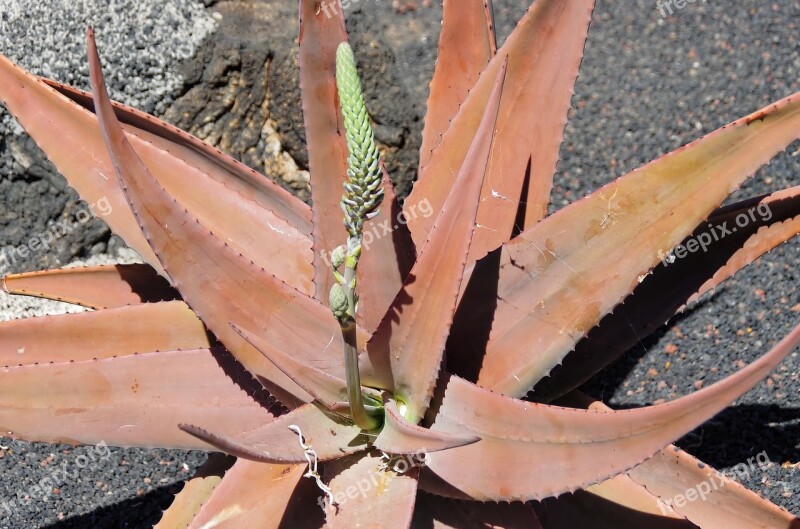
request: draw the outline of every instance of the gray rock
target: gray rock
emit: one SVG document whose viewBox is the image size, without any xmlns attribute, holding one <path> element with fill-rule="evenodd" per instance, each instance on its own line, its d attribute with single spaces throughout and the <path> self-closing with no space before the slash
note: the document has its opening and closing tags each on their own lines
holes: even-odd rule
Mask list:
<svg viewBox="0 0 800 529">
<path fill-rule="evenodd" d="M 45 2 L 30 0 L 0 0 L 0 52 L 32 72 L 86 89 L 89 85 L 85 48 L 85 35 L 88 24 L 94 25 L 103 63 L 109 68 L 108 85 L 112 98 L 153 113 L 162 114 L 184 85 L 176 63 L 193 55 L 197 46 L 214 28 L 214 21 L 200 3 L 189 0 L 116 1 L 112 3 L 101 0 L 49 0 Z M 78 223 L 75 214 L 86 208 L 43 154 L 4 109 L 0 106 L 0 194 L 2 201 L 0 212 L 0 273 L 60 266 L 74 259 L 106 250 L 110 232 L 100 220 Z M 58 221 L 67 223 L 75 229 L 58 239 L 49 251 L 36 251 L 25 257 L 12 258 L 17 248 Z"/>
<path fill-rule="evenodd" d="M 212 11 L 218 22 L 218 30 L 214 37 L 203 44 L 194 59 L 184 62 L 180 70 L 185 80 L 184 94 L 175 101 L 166 113 L 165 118 L 272 178 L 305 199 L 309 198 L 308 179 L 308 159 L 299 89 L 298 51 L 295 45 L 298 28 L 298 4 L 292 1 L 228 0 L 214 4 Z M 415 175 L 420 136 L 413 133 L 421 119 L 424 106 L 418 92 L 411 92 L 395 59 L 395 48 L 371 29 L 390 12 L 387 4 L 379 16 L 371 12 L 366 16 L 360 11 L 353 11 L 349 26 L 352 33 L 364 82 L 368 107 L 375 122 L 376 137 L 383 150 L 389 171 L 401 192 L 408 192 Z M 278 136 L 281 148 L 275 148 Z"/>
</svg>

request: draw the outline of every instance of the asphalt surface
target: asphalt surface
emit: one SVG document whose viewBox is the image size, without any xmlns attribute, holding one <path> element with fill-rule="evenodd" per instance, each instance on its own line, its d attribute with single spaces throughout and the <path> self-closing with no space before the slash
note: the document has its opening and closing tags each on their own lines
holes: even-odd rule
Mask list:
<svg viewBox="0 0 800 529">
<path fill-rule="evenodd" d="M 713 0 L 691 3 L 664 19 L 654 0 L 615 2 L 600 0 L 597 4 L 564 143 L 553 197 L 554 209 L 580 197 L 617 176 L 775 100 L 800 90 L 799 1 L 774 2 Z M 800 295 L 796 271 L 800 256 L 796 243 L 790 243 L 768 255 L 641 344 L 586 389 L 614 406 L 636 406 L 674 398 L 716 381 L 764 353 L 800 320 Z M 78 468 L 77 456 L 95 448 L 71 449 L 4 441 L 0 461 L 0 528 L 148 527 L 168 503 L 177 483 L 203 456 L 170 451 L 110 450 L 108 462 Z M 800 355 L 794 353 L 776 372 L 728 410 L 679 442 L 682 447 L 720 469 L 732 468 L 765 451 L 770 463 L 753 470 L 742 483 L 800 515 L 800 444 Z M 433 66 L 441 10 L 434 7 L 397 16 L 387 3 L 362 2 L 347 12 L 352 30 L 374 33 L 392 43 L 408 89 L 422 103 Z M 800 173 L 800 143 L 796 142 L 732 196 L 741 198 L 797 184 Z M 58 487 L 59 492 L 7 513 L 2 503 L 28 493 L 36 482 L 49 475 L 47 468 L 64 463 L 75 472 Z M 41 38 L 18 29 L 15 46 L 27 57 L 62 48 L 67 40 L 83 41 L 82 20 L 69 20 L 70 30 L 58 39 Z M 496 18 L 501 34 L 507 34 L 513 20 L 523 13 L 518 1 L 496 1 Z M 121 27 L 131 22 L 123 17 L 113 23 Z M 145 100 L 158 109 L 158 98 Z"/>
</svg>

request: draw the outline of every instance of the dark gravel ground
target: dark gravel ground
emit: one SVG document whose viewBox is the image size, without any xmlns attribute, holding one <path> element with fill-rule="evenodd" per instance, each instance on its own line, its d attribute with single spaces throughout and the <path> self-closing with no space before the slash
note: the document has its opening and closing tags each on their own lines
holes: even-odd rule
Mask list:
<svg viewBox="0 0 800 529">
<path fill-rule="evenodd" d="M 800 88 L 799 1 L 694 2 L 663 20 L 654 0 L 615 2 L 600 0 L 597 6 L 567 130 L 553 199 L 556 209 L 643 163 Z M 790 243 L 766 256 L 637 347 L 586 389 L 615 406 L 637 406 L 683 395 L 723 377 L 764 352 L 797 323 L 800 302 L 795 269 L 800 260 L 797 244 Z M 1 452 L 0 470 L 5 478 L 0 485 L 0 528 L 144 528 L 156 520 L 178 487 L 174 484 L 186 475 L 204 456 L 178 452 L 112 449 L 103 464 L 75 458 L 93 452 L 94 448 L 71 449 L 14 442 Z M 772 464 L 754 471 L 743 483 L 796 514 L 800 514 L 800 474 L 795 466 L 800 460 L 800 358 L 796 352 L 768 379 L 726 411 L 679 442 L 682 447 L 719 468 L 730 468 L 765 450 Z M 385 2 L 364 1 L 348 11 L 349 25 L 359 40 L 377 39 L 390 45 L 401 81 L 415 108 L 422 109 L 435 55 L 440 9 L 430 8 L 397 16 Z M 796 184 L 800 168 L 797 142 L 733 196 L 740 198 Z M 7 513 L 2 502 L 15 499 L 64 463 L 71 475 L 58 486 L 59 492 Z M 497 22 L 502 35 L 508 33 L 512 21 L 522 14 L 525 2 L 495 0 Z M 419 116 L 410 116 L 418 135 Z"/>
<path fill-rule="evenodd" d="M 563 146 L 558 188 L 553 198 L 557 208 L 599 185 L 720 126 L 800 89 L 800 46 L 797 23 L 800 19 L 799 2 L 713 2 L 690 4 L 664 21 L 653 2 L 599 2 L 576 90 L 575 111 Z M 587 389 L 613 405 L 630 406 L 646 404 L 683 395 L 726 376 L 764 352 L 798 323 L 798 278 L 795 271 L 800 255 L 795 241 L 761 259 L 627 355 Z M 730 468 L 765 450 L 772 464 L 754 471 L 743 483 L 796 514 L 800 513 L 800 473 L 795 466 L 800 460 L 799 428 L 800 410 L 800 359 L 795 352 L 777 372 L 723 413 L 680 441 L 679 445 L 717 468 Z M 797 184 L 800 173 L 800 142 L 795 143 L 731 197 L 738 199 Z"/>
</svg>

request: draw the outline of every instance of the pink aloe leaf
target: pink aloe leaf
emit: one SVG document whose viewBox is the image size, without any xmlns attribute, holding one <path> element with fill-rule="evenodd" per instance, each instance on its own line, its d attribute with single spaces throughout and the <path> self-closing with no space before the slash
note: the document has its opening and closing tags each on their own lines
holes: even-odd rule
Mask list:
<svg viewBox="0 0 800 529">
<path fill-rule="evenodd" d="M 392 182 L 384 169 L 383 183 L 384 193 L 383 203 L 376 217 L 364 223 L 363 251 L 357 272 L 359 299 L 357 320 L 368 332 L 374 332 L 402 287 L 404 281 L 408 276 L 416 258 L 416 250 L 404 219 Z"/>
<path fill-rule="evenodd" d="M 312 0 L 300 0 L 300 25 L 299 46 L 300 82 L 306 139 L 308 148 L 313 220 L 313 260 L 315 272 L 316 298 L 325 300 L 333 281 L 329 255 L 347 236 L 342 223 L 342 213 L 339 205 L 347 172 L 347 149 L 343 123 L 338 106 L 338 98 L 335 80 L 335 55 L 338 45 L 348 39 L 344 24 L 343 10 L 335 9 L 332 15 L 318 11 L 319 3 Z"/>
<path fill-rule="evenodd" d="M 126 126 L 130 142 L 157 174 L 159 182 L 188 209 L 234 248 L 300 290 L 310 291 L 312 285 L 311 244 L 307 234 L 262 205 L 242 194 L 235 187 L 245 185 L 240 177 L 209 162 L 195 151 L 171 142 L 144 130 Z M 54 90 L 38 78 L 22 70 L 5 58 L 0 56 L 0 98 L 64 175 L 68 181 L 93 208 L 94 212 L 101 218 L 151 265 L 161 272 L 161 267 L 139 229 L 116 179 L 111 176 L 111 162 L 106 152 L 95 115 Z M 279 189 L 272 183 L 272 189 L 261 189 L 259 196 L 269 196 Z M 268 203 L 276 206 L 282 199 L 274 196 Z M 51 133 L 55 123 L 61 132 L 57 137 Z M 284 206 L 283 212 L 290 213 Z"/>
<path fill-rule="evenodd" d="M 452 433 L 474 433 L 482 438 L 479 443 L 430 454 L 427 468 L 456 490 L 478 500 L 506 501 L 540 499 L 558 495 L 601 482 L 640 463 L 717 413 L 760 381 L 790 353 L 800 341 L 800 327 L 797 327 L 764 356 L 730 377 L 685 397 L 667 403 L 639 409 L 607 412 L 556 407 L 512 399 L 479 387 L 456 377 L 449 380 L 432 429 Z"/>
<path fill-rule="evenodd" d="M 635 517 L 630 509 L 644 513 L 685 520 L 679 527 L 690 527 L 713 528 L 721 526 L 737 529 L 764 528 L 790 528 L 799 521 L 796 517 L 674 446 L 670 445 L 646 461 L 623 474 L 588 488 L 586 492 L 619 505 L 612 510 L 610 505 L 597 498 L 589 499 L 584 496 L 578 503 L 586 520 L 597 518 L 597 504 L 605 504 L 599 509 L 627 513 L 631 518 Z M 587 397 L 579 397 L 581 408 L 591 403 L 590 409 L 609 411 L 608 407 Z M 566 508 L 575 509 L 576 502 L 567 502 Z M 612 513 L 608 518 L 611 523 L 620 516 Z M 639 516 L 639 524 L 631 527 L 640 527 L 644 520 Z M 670 527 L 665 520 L 659 523 Z"/>
<path fill-rule="evenodd" d="M 120 183 L 142 229 L 166 271 L 188 304 L 243 365 L 270 386 L 270 390 L 290 407 L 312 398 L 234 331 L 228 323 L 234 323 L 258 333 L 259 337 L 282 344 L 298 358 L 333 374 L 341 374 L 343 358 L 341 341 L 333 339 L 342 332 L 329 310 L 317 301 L 298 291 L 250 261 L 218 237 L 180 205 L 155 179 L 131 147 L 114 115 L 104 86 L 96 48 L 90 34 L 90 70 L 101 128 Z"/>
<path fill-rule="evenodd" d="M 178 425 L 179 429 L 217 449 L 218 450 L 231 456 L 231 457 L 263 463 L 273 463 L 274 461 L 270 455 L 258 451 L 243 443 L 238 441 L 232 436 L 221 433 L 209 431 L 191 424 L 182 423 Z"/>
<path fill-rule="evenodd" d="M 6 293 L 39 297 L 75 304 L 94 309 L 113 308 L 136 304 L 175 300 L 181 296 L 150 266 L 143 264 L 131 264 L 129 265 L 105 265 L 69 268 L 14 274 L 0 278 L 0 286 Z"/>
<path fill-rule="evenodd" d="M 800 519 L 748 489 L 744 486 L 675 446 L 669 446 L 641 464 L 629 470 L 625 477 L 659 499 L 656 504 L 661 512 L 677 516 L 683 516 L 701 528 L 711 528 L 720 524 L 732 529 L 769 528 L 791 529 L 800 525 Z M 695 501 L 676 501 L 682 494 L 684 500 L 689 490 L 695 490 L 697 494 Z M 593 402 L 588 408 L 606 411 L 610 409 L 600 401 Z M 758 454 L 754 459 L 762 464 Z"/>
<path fill-rule="evenodd" d="M 756 494 L 734 480 L 722 474 L 676 447 L 669 447 L 628 472 L 630 478 L 660 498 L 659 505 L 666 512 L 682 515 L 702 528 L 724 526 L 732 529 L 773 528 L 791 529 L 798 526 L 800 519 Z M 686 501 L 682 507 L 675 504 L 675 499 L 693 489 L 697 490 L 699 501 Z"/>
<path fill-rule="evenodd" d="M 176 494 L 173 501 L 153 529 L 171 529 L 188 527 L 203 505 L 209 498 L 216 487 L 221 481 L 226 471 L 230 469 L 236 459 L 220 454 L 210 454 L 205 464 L 200 467 L 192 478 L 186 482 L 180 492 Z"/>
<path fill-rule="evenodd" d="M 171 301 L 158 303 L 134 305 L 98 311 L 13 320 L 0 323 L 0 362 L 6 365 L 29 365 L 37 363 L 78 361 L 152 352 L 206 348 L 214 345 L 201 321 L 182 301 Z"/>
<path fill-rule="evenodd" d="M 332 415 L 312 404 L 305 404 L 266 424 L 254 427 L 250 424 L 235 433 L 221 433 L 207 426 L 208 422 L 203 420 L 183 423 L 181 429 L 219 449 L 234 456 L 261 462 L 278 463 L 302 463 L 306 461 L 306 455 L 293 426 L 298 428 L 303 436 L 305 444 L 314 450 L 320 461 L 326 461 L 357 452 L 367 447 L 368 437 L 350 421 Z"/>
<path fill-rule="evenodd" d="M 296 487 L 289 504 L 281 519 L 279 529 L 328 529 L 325 523 L 325 514 L 323 508 L 324 494 L 319 488 L 315 479 L 310 479 L 304 473 L 305 478 Z"/>
<path fill-rule="evenodd" d="M 418 180 L 404 206 L 408 208 L 423 201 L 428 201 L 435 212 L 441 209 L 463 163 L 489 97 L 492 84 L 504 62 L 508 60 L 508 73 L 503 104 L 499 112 L 497 139 L 483 187 L 477 221 L 481 228 L 477 230 L 470 254 L 470 262 L 480 258 L 508 239 L 513 230 L 520 198 L 525 202 L 524 227 L 532 226 L 545 214 L 571 97 L 593 8 L 594 1 L 538 0 L 531 7 L 483 72 L 426 165 L 420 167 Z M 417 246 L 426 240 L 436 219 L 409 215 L 409 227 Z M 523 183 L 529 171 L 527 194 L 522 198 Z"/>
<path fill-rule="evenodd" d="M 14 116 L 65 176 L 86 202 L 94 204 L 105 197 L 112 212 L 104 217 L 105 222 L 153 267 L 160 270 L 160 264 L 146 243 L 126 205 L 117 184 L 106 176 L 108 164 L 103 161 L 92 161 L 104 153 L 100 136 L 92 133 L 93 117 L 65 98 L 60 96 L 36 77 L 26 72 L 3 56 L 0 56 L 0 97 L 8 110 Z M 64 134 L 56 136 L 52 132 L 54 122 L 58 123 Z M 77 142 L 65 143 L 64 138 L 80 138 Z"/>
<path fill-rule="evenodd" d="M 569 496 L 559 497 L 567 500 L 564 506 L 557 506 L 557 508 L 570 508 L 574 505 L 586 505 L 594 503 L 600 506 L 600 509 L 611 511 L 610 519 L 619 518 L 621 513 L 635 519 L 639 516 L 635 513 L 640 513 L 646 519 L 654 520 L 654 515 L 665 520 L 657 520 L 668 526 L 672 525 L 681 528 L 691 528 L 696 527 L 687 520 L 685 516 L 659 508 L 659 498 L 644 487 L 637 483 L 627 474 L 621 474 L 585 489 L 590 496 L 576 497 L 576 502 L 571 502 Z M 584 510 L 583 516 L 591 515 L 597 517 L 590 510 L 578 507 L 578 511 Z M 670 445 L 658 454 L 671 449 L 674 445 Z M 553 505 L 549 501 L 545 500 L 545 505 Z"/>
<path fill-rule="evenodd" d="M 21 366 L 6 366 L 0 373 L 0 423 L 5 436 L 38 442 L 78 444 L 95 444 L 105 441 L 108 445 L 127 447 L 153 447 L 209 450 L 212 446 L 181 431 L 177 425 L 182 421 L 202 421 L 222 433 L 235 432 L 255 424 L 264 424 L 272 420 L 268 401 L 261 397 L 257 401 L 252 395 L 254 387 L 224 350 L 191 350 L 138 354 L 92 360 L 64 360 Z M 231 379 L 232 375 L 247 382 L 241 387 Z"/>
<path fill-rule="evenodd" d="M 489 341 L 477 344 L 486 354 L 478 381 L 480 385 L 511 395 L 522 395 L 560 363 L 569 351 L 642 281 L 663 255 L 689 235 L 722 201 L 726 196 L 772 157 L 800 136 L 800 94 L 796 94 L 733 123 L 608 184 L 591 195 L 555 213 L 502 247 L 499 258 L 500 273 L 496 291 L 497 303 Z M 463 346 L 468 355 L 477 345 L 469 332 L 464 332 L 455 346 Z M 598 274 L 597 270 L 614 270 L 614 275 Z"/>
<path fill-rule="evenodd" d="M 387 453 L 396 454 L 422 454 L 478 442 L 480 438 L 474 435 L 456 435 L 434 431 L 408 422 L 402 415 L 398 409 L 395 400 L 387 398 L 384 402 L 385 415 L 383 427 L 373 446 Z"/>
<path fill-rule="evenodd" d="M 488 159 L 495 131 L 495 124 L 502 94 L 505 67 L 499 73 L 481 125 L 460 174 L 432 232 L 402 289 L 367 346 L 370 357 L 389 357 L 394 379 L 394 395 L 407 406 L 405 417 L 415 424 L 427 408 L 440 367 L 445 343 L 450 327 L 475 226 L 475 216 L 478 208 L 481 183 L 487 169 Z"/>
<path fill-rule="evenodd" d="M 646 512 L 630 508 L 586 491 L 579 490 L 572 494 L 566 494 L 556 498 L 549 498 L 534 506 L 543 529 L 661 529 L 700 529 L 689 521 L 656 513 Z M 720 527 L 719 525 L 712 525 L 708 529 Z"/>
<path fill-rule="evenodd" d="M 311 235 L 311 210 L 306 204 L 268 178 L 192 135 L 170 124 L 134 108 L 112 101 L 115 114 L 129 134 L 137 135 L 163 149 L 171 152 L 209 177 L 222 183 L 286 221 L 305 235 Z M 63 95 L 93 113 L 94 104 L 91 93 L 41 77 L 42 81 Z M 96 133 L 99 134 L 99 128 L 95 125 Z"/>
<path fill-rule="evenodd" d="M 712 220 L 712 224 L 718 225 L 727 220 L 731 225 L 736 224 L 737 230 L 746 232 L 750 235 L 741 247 L 729 257 L 725 264 L 721 267 L 686 301 L 686 306 L 696 301 L 704 294 L 709 292 L 760 257 L 783 243 L 793 238 L 800 233 L 800 185 L 771 194 L 755 203 L 732 205 Z M 749 223 L 743 229 L 737 224 L 742 215 L 747 215 Z M 756 220 L 752 221 L 749 216 L 756 210 Z M 757 217 L 767 212 L 771 218 Z M 721 232 L 721 225 L 716 229 Z"/>
<path fill-rule="evenodd" d="M 306 391 L 317 401 L 330 408 L 336 403 L 341 401 L 347 397 L 347 386 L 345 381 L 293 358 L 278 347 L 260 338 L 254 334 L 233 324 L 233 329 L 243 338 L 273 363 L 285 374 Z"/>
<path fill-rule="evenodd" d="M 663 454 L 675 449 L 674 445 L 669 445 L 650 459 L 626 473 L 619 474 L 600 483 L 586 487 L 585 493 L 561 496 L 558 500 L 564 500 L 563 504 L 550 500 L 544 500 L 539 508 L 550 515 L 550 520 L 554 523 L 568 514 L 577 527 L 590 525 L 590 520 L 597 517 L 595 510 L 607 513 L 604 517 L 610 523 L 617 523 L 631 525 L 650 523 L 665 527 L 690 528 L 697 527 L 681 514 L 664 508 L 659 497 L 631 478 L 630 474 L 638 468 L 645 468 L 649 463 Z M 577 392 L 573 392 L 564 398 L 559 400 L 559 404 L 582 409 L 590 408 L 605 411 L 612 411 L 600 402 Z"/>
<path fill-rule="evenodd" d="M 369 527 L 373 529 L 404 529 L 410 526 L 413 514 L 417 490 L 417 482 L 418 468 L 410 466 L 407 461 L 402 473 L 384 467 L 387 461 L 377 455 L 367 454 L 355 463 L 348 459 L 340 461 L 326 467 L 326 477 L 332 473 L 336 473 L 329 483 L 336 505 L 326 505 L 326 524 L 329 529 L 349 529 L 357 527 Z"/>
<path fill-rule="evenodd" d="M 769 195 L 732 204 L 718 210 L 683 243 L 684 248 L 691 240 L 702 241 L 706 250 L 690 253 L 670 263 L 668 257 L 637 287 L 633 293 L 582 340 L 576 346 L 552 372 L 535 387 L 533 395 L 537 401 L 547 402 L 579 386 L 654 331 L 686 306 L 730 277 L 737 271 L 776 246 L 800 233 L 800 188 L 790 188 Z"/>
<path fill-rule="evenodd" d="M 312 197 L 316 299 L 325 300 L 333 283 L 333 277 L 330 262 L 331 251 L 347 239 L 340 204 L 347 170 L 347 148 L 335 79 L 335 54 L 339 43 L 347 40 L 342 9 L 336 9 L 330 15 L 318 12 L 318 2 L 302 0 L 300 4 L 300 81 L 306 136 L 308 147 Z M 413 263 L 415 255 L 408 227 L 396 220 L 401 211 L 392 185 L 384 169 L 384 202 L 379 214 L 364 225 L 365 249 L 359 268 L 359 316 L 365 328 L 370 331 L 375 329 L 399 290 Z"/>
<path fill-rule="evenodd" d="M 428 529 L 432 527 L 438 529 L 541 529 L 541 526 L 532 507 L 528 504 L 518 502 L 507 504 L 454 500 L 423 493 L 419 493 L 417 498 L 412 529 Z"/>
<path fill-rule="evenodd" d="M 297 493 L 303 488 L 299 485 L 305 470 L 305 465 L 285 465 L 253 462 L 245 460 L 237 460 L 231 469 L 227 471 L 222 479 L 188 525 L 185 529 L 237 529 L 244 528 L 275 529 L 291 527 L 282 523 L 283 519 L 294 507 L 294 503 L 304 496 Z"/>
<path fill-rule="evenodd" d="M 487 19 L 487 3 L 482 0 L 445 0 L 443 4 L 442 25 L 438 46 L 438 53 L 433 76 L 429 86 L 429 93 L 420 149 L 420 167 L 425 166 L 429 162 L 433 149 L 437 146 L 470 90 L 476 83 L 481 72 L 487 65 L 496 52 L 496 43 L 493 29 Z"/>
</svg>

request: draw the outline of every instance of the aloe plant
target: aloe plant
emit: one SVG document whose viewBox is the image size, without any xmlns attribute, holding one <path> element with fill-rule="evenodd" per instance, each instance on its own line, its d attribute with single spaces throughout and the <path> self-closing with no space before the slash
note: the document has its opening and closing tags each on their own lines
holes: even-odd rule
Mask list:
<svg viewBox="0 0 800 529">
<path fill-rule="evenodd" d="M 7 292 L 61 299 L 96 311 L 1 323 L 0 423 L 11 436 L 32 441 L 198 449 L 231 454 L 236 460 L 214 458 L 179 494 L 156 528 L 253 527 L 539 527 L 792 528 L 800 520 L 734 483 L 664 512 L 662 502 L 715 475 L 712 469 L 668 445 L 719 412 L 765 377 L 800 341 L 799 327 L 757 361 L 720 382 L 665 404 L 617 412 L 573 390 L 630 346 L 629 323 L 648 332 L 761 255 L 797 234 L 800 204 L 796 187 L 719 209 L 727 194 L 800 135 L 800 93 L 788 97 L 636 170 L 549 216 L 545 216 L 561 137 L 593 7 L 590 0 L 536 0 L 502 47 L 495 46 L 489 1 L 445 1 L 439 60 L 430 89 L 418 180 L 402 207 L 379 160 L 341 12 L 320 17 L 317 2 L 301 0 L 300 76 L 313 193 L 310 207 L 268 180 L 184 132 L 108 98 L 91 29 L 88 41 L 92 94 L 32 76 L 0 56 L 0 98 L 87 202 L 105 199 L 112 206 L 106 221 L 147 264 L 56 270 L 6 276 L 1 284 Z M 756 206 L 770 208 L 771 218 L 707 248 L 713 259 L 687 257 L 678 265 L 661 265 L 664 254 L 694 233 L 718 227 Z M 585 355 L 577 368 L 554 371 L 594 328 L 604 333 L 604 350 Z M 546 386 L 528 391 L 552 373 Z"/>
</svg>

